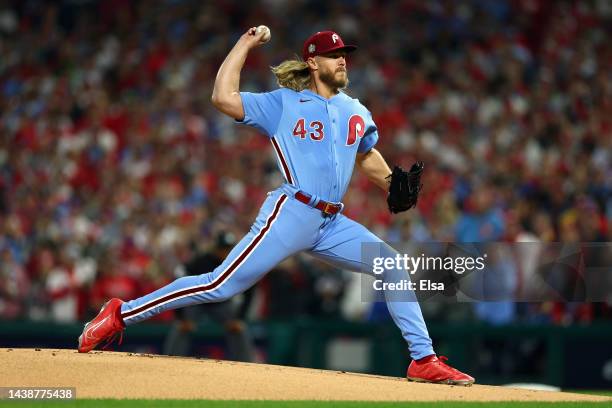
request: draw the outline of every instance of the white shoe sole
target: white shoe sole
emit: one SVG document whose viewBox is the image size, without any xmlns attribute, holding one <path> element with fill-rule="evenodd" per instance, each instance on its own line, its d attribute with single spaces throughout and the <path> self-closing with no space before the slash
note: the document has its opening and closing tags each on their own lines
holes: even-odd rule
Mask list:
<svg viewBox="0 0 612 408">
<path fill-rule="evenodd" d="M 436 384 L 453 385 L 464 386 L 468 387 L 474 384 L 475 381 L 465 380 L 453 380 L 447 379 L 449 380 L 435 381 L 429 381 L 421 378 L 411 377 L 407 377 L 407 380 L 413 382 L 425 383 Z"/>
</svg>

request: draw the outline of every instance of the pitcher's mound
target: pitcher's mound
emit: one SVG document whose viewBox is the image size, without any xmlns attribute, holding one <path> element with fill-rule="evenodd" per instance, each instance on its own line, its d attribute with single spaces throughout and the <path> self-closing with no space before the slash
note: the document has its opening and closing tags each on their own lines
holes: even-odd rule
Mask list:
<svg viewBox="0 0 612 408">
<path fill-rule="evenodd" d="M 453 400 L 458 401 L 602 401 L 608 399 L 603 397 L 556 392 L 535 391 L 478 385 L 470 387 L 410 383 L 406 379 L 322 370 L 211 360 L 203 360 L 140 354 L 95 351 L 82 355 L 73 350 L 27 349 L 10 349 L 0 348 L 0 386 L 27 387 L 76 387 L 77 398 L 183 399 L 296 400 L 411 401 Z"/>
</svg>

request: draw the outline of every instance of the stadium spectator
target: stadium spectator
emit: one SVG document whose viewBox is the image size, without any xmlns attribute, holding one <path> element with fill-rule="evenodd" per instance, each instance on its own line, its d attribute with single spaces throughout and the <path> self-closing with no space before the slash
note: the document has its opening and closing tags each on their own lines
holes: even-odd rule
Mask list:
<svg viewBox="0 0 612 408">
<path fill-rule="evenodd" d="M 173 269 L 185 260 L 189 243 L 210 240 L 214 222 L 222 220 L 245 232 L 264 194 L 282 181 L 269 142 L 249 129 L 236 127 L 209 105 L 215 69 L 237 35 L 256 22 L 266 22 L 274 33 L 274 40 L 248 58 L 243 90 L 257 91 L 274 86 L 268 67 L 294 51 L 312 29 L 334 28 L 365 51 L 354 55 L 349 93 L 370 105 L 381 134 L 379 149 L 391 162 L 407 166 L 417 158 L 426 162 L 423 195 L 408 220 L 389 216 L 384 200 L 357 174 L 345 201 L 347 215 L 357 217 L 378 235 L 421 240 L 449 240 L 458 229 L 460 240 L 509 239 L 504 226 L 509 212 L 540 241 L 609 241 L 612 233 L 612 148 L 611 11 L 606 1 L 459 1 L 319 2 L 314 6 L 298 2 L 276 2 L 270 7 L 230 0 L 217 2 L 65 1 L 8 0 L 0 8 L 0 253 L 3 260 L 0 289 L 4 317 L 78 319 L 112 293 L 129 298 L 171 279 Z M 25 290 L 33 301 L 16 303 Z M 8 276 L 18 276 L 19 285 L 10 287 Z M 482 200 L 494 209 L 482 213 Z M 114 265 L 107 264 L 109 255 L 116 258 Z"/>
</svg>

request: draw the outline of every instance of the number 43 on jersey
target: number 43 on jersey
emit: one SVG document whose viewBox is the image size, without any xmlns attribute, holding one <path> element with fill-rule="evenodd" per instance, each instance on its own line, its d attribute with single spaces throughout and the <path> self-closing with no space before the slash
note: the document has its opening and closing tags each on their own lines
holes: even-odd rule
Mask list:
<svg viewBox="0 0 612 408">
<path fill-rule="evenodd" d="M 293 130 L 293 135 L 302 139 L 305 139 L 307 134 L 313 141 L 321 141 L 324 137 L 324 125 L 319 121 L 310 121 L 308 128 L 306 126 L 307 120 L 301 117 L 296 123 Z M 346 141 L 346 145 L 349 146 L 353 145 L 359 136 L 360 139 L 365 133 L 365 123 L 363 119 L 360 115 L 352 115 L 348 122 L 348 131 Z"/>
</svg>

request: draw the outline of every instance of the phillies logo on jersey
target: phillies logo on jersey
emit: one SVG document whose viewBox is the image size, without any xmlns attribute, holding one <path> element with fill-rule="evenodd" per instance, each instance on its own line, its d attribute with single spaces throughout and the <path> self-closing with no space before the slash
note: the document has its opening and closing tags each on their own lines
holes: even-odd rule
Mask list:
<svg viewBox="0 0 612 408">
<path fill-rule="evenodd" d="M 358 137 L 360 138 L 364 136 L 365 132 L 365 122 L 363 118 L 359 115 L 355 114 L 350 117 L 348 123 L 348 132 L 346 145 L 349 146 L 353 145 L 356 141 Z"/>
</svg>

